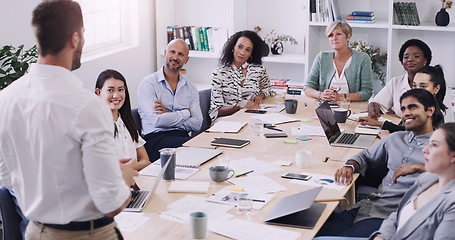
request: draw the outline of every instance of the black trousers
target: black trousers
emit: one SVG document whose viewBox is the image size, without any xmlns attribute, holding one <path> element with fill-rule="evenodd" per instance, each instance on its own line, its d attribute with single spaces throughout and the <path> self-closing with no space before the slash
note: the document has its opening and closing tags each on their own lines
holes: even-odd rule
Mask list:
<svg viewBox="0 0 455 240">
<path fill-rule="evenodd" d="M 155 133 L 150 133 L 145 136 L 144 139 L 147 143 L 144 145 L 150 160 L 152 163 L 160 158 L 159 150 L 163 148 L 176 148 L 180 146 L 191 138 L 187 132 L 182 130 L 174 130 L 170 131 L 167 131 Z"/>
</svg>

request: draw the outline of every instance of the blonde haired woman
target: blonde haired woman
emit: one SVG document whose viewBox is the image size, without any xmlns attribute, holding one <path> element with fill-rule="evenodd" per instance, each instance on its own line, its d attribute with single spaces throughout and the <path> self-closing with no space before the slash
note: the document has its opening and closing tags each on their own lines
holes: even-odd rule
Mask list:
<svg viewBox="0 0 455 240">
<path fill-rule="evenodd" d="M 307 81 L 305 84 L 305 95 L 320 100 L 336 101 L 343 97 L 348 97 L 352 101 L 365 101 L 369 99 L 372 93 L 372 75 L 371 60 L 367 54 L 349 48 L 349 41 L 352 35 L 352 30 L 348 23 L 340 21 L 334 21 L 328 25 L 325 32 L 327 37 L 333 50 L 320 52 L 315 59 Z"/>
</svg>

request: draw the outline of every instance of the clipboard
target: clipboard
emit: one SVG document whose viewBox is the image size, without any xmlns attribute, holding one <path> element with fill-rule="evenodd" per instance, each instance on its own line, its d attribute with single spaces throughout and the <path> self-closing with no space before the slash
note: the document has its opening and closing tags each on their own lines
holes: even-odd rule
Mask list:
<svg viewBox="0 0 455 240">
<path fill-rule="evenodd" d="M 314 227 L 319 219 L 327 204 L 323 203 L 313 202 L 323 187 L 321 186 L 280 199 L 279 201 L 265 219 L 265 223 L 285 226 L 289 226 L 303 228 L 308 228 L 310 229 Z"/>
</svg>

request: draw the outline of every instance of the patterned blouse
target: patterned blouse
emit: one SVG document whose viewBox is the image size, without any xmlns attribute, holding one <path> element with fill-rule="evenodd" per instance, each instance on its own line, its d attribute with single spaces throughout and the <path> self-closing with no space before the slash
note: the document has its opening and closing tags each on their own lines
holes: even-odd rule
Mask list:
<svg viewBox="0 0 455 240">
<path fill-rule="evenodd" d="M 270 80 L 265 69 L 262 65 L 244 63 L 238 70 L 235 65 L 218 67 L 213 73 L 212 81 L 211 104 L 209 114 L 213 122 L 218 116 L 218 108 L 225 106 L 231 106 L 244 100 L 249 100 L 261 93 L 264 93 L 266 97 L 272 96 L 273 92 Z M 241 70 L 247 68 L 246 78 Z M 240 84 L 244 80 L 243 86 Z"/>
</svg>

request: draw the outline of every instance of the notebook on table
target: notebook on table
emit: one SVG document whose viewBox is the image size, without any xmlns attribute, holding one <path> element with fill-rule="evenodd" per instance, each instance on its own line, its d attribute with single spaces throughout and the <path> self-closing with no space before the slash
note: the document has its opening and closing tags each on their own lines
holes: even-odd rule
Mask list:
<svg viewBox="0 0 455 240">
<path fill-rule="evenodd" d="M 241 148 L 249 144 L 251 142 L 248 140 L 235 139 L 225 138 L 217 138 L 211 142 L 211 145 L 215 146 L 228 147 L 237 148 Z"/>
<path fill-rule="evenodd" d="M 206 148 L 190 147 L 186 147 L 176 152 L 176 165 L 181 166 L 194 167 L 198 167 L 224 152 L 222 151 L 224 150 Z"/>
<path fill-rule="evenodd" d="M 205 131 L 210 132 L 216 132 L 233 133 L 237 133 L 248 123 L 244 122 L 224 121 L 218 121 L 212 126 L 208 129 Z"/>
<path fill-rule="evenodd" d="M 132 192 L 132 200 L 123 211 L 128 212 L 138 212 L 142 211 L 148 201 L 152 195 L 153 195 L 162 179 L 164 173 L 170 162 L 171 161 L 167 161 L 167 162 L 161 170 L 158 175 L 151 190 L 140 190 L 136 193 Z"/>
<path fill-rule="evenodd" d="M 315 110 L 325 134 L 331 146 L 349 147 L 358 148 L 366 148 L 371 146 L 376 137 L 375 135 L 368 135 L 360 134 L 345 132 L 341 133 L 340 129 L 337 123 L 334 115 L 327 101 L 322 104 Z"/>
<path fill-rule="evenodd" d="M 314 202 L 314 201 L 321 190 L 323 186 L 321 186 L 280 199 L 272 210 L 265 219 L 265 223 L 278 225 L 298 227 L 305 228 L 312 228 L 315 226 L 327 204 Z"/>
</svg>

